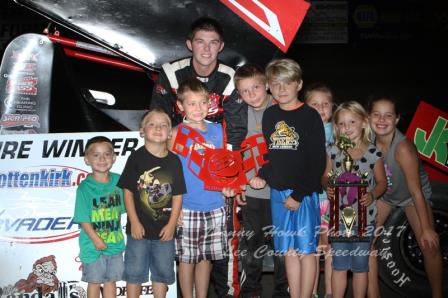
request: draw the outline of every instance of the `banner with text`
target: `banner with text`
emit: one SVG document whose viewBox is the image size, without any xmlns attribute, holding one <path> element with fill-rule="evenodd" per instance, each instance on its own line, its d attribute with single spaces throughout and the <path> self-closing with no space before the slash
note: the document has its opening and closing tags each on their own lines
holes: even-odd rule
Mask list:
<svg viewBox="0 0 448 298">
<path fill-rule="evenodd" d="M 90 171 L 90 167 L 85 164 L 83 158 L 84 146 L 89 138 L 99 135 L 105 135 L 113 141 L 117 159 L 111 171 L 121 173 L 127 158 L 133 150 L 143 145 L 143 140 L 137 132 L 106 132 L 100 133 L 37 134 L 25 135 L 0 135 L 0 249 L 1 253 L 0 286 L 1 297 L 65 297 L 86 297 L 86 283 L 81 282 L 81 264 L 78 257 L 79 249 L 78 241 L 79 227 L 73 221 L 74 206 L 77 187 Z M 117 296 L 126 296 L 125 283 L 122 281 L 117 283 Z M 144 297 L 152 296 L 151 283 L 143 284 L 142 293 Z M 169 286 L 168 297 L 177 297 L 176 284 Z M 127 222 L 125 214 L 122 219 L 123 225 Z M 19 287 L 24 294 L 16 293 Z"/>
</svg>

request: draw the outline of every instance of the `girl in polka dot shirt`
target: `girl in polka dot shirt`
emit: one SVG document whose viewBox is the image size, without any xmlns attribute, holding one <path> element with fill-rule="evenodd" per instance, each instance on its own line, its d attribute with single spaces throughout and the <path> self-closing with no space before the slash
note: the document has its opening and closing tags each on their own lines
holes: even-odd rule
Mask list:
<svg viewBox="0 0 448 298">
<path fill-rule="evenodd" d="M 367 230 L 372 237 L 375 225 L 376 209 L 376 199 L 385 192 L 387 184 L 382 154 L 370 141 L 370 128 L 368 120 L 368 115 L 364 108 L 356 101 L 349 101 L 341 104 L 334 113 L 333 120 L 333 125 L 335 140 L 339 140 L 342 135 L 348 137 L 354 145 L 346 151 L 354 161 L 353 170 L 362 174 L 368 173 L 367 179 L 368 185 L 366 194 L 359 198 L 351 197 L 350 191 L 341 201 L 342 208 L 355 204 L 360 200 L 361 204 L 367 207 Z M 343 297 L 346 289 L 348 269 L 353 272 L 353 297 L 366 297 L 368 278 L 368 266 L 371 242 L 333 242 L 331 252 L 333 256 L 332 292 L 334 298 Z M 345 171 L 343 165 L 344 153 L 334 144 L 327 148 L 327 164 L 323 179 L 324 188 L 328 186 L 328 173 L 332 171 L 341 173 Z M 327 188 L 328 196 L 332 197 L 333 193 L 332 188 Z M 353 227 L 352 232 L 356 233 L 357 228 Z M 339 227 L 344 228 L 343 223 Z"/>
</svg>

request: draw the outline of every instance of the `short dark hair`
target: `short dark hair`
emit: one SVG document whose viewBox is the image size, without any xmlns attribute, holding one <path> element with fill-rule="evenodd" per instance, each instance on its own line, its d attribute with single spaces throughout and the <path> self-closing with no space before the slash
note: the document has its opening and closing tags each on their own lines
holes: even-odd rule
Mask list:
<svg viewBox="0 0 448 298">
<path fill-rule="evenodd" d="M 397 100 L 396 96 L 395 96 L 391 94 L 384 94 L 376 95 L 372 94 L 368 96 L 367 101 L 366 108 L 368 113 L 370 114 L 373 108 L 374 104 L 380 101 L 387 101 L 391 103 L 394 107 L 395 114 L 399 117 L 401 113 L 401 109 L 399 105 L 399 100 Z"/>
<path fill-rule="evenodd" d="M 217 33 L 220 37 L 221 41 L 225 40 L 224 39 L 224 32 L 221 25 L 218 20 L 215 19 L 207 16 L 204 16 L 197 19 L 191 24 L 190 31 L 188 37 L 189 40 L 193 40 L 194 37 L 197 32 L 201 30 L 206 31 L 212 31 Z"/>
<path fill-rule="evenodd" d="M 207 99 L 208 101 L 209 97 L 209 91 L 204 83 L 203 83 L 196 78 L 194 76 L 183 81 L 179 86 L 179 87 L 177 91 L 177 96 L 178 100 L 182 103 L 185 99 L 185 93 L 189 91 L 196 93 L 200 93 L 204 95 Z"/>
<path fill-rule="evenodd" d="M 264 70 L 258 65 L 254 64 L 245 64 L 238 68 L 237 69 L 234 75 L 234 83 L 236 88 L 238 86 L 237 85 L 240 81 L 244 79 L 257 77 L 261 78 L 266 84 L 266 78 Z"/>
<path fill-rule="evenodd" d="M 108 138 L 104 136 L 96 136 L 91 138 L 86 142 L 84 153 L 85 155 L 92 146 L 93 145 L 97 143 L 104 143 L 102 142 L 109 143 L 113 149 L 113 142 Z"/>
</svg>

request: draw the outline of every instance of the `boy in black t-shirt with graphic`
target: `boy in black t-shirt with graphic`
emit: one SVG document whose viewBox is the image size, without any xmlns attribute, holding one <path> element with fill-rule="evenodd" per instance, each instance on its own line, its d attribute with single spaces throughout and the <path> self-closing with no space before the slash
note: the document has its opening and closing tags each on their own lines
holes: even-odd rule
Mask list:
<svg viewBox="0 0 448 298">
<path fill-rule="evenodd" d="M 311 297 L 317 268 L 315 256 L 319 235 L 315 233 L 320 229 L 320 211 L 318 194 L 322 191 L 321 178 L 325 168 L 325 135 L 322 121 L 317 111 L 300 101 L 298 95 L 302 87 L 302 70 L 298 63 L 290 59 L 278 59 L 270 62 L 266 68 L 266 74 L 269 88 L 277 104 L 270 107 L 264 112 L 262 122 L 262 129 L 268 148 L 268 155 L 266 159 L 271 162 L 263 165 L 259 172 L 259 177 L 254 177 L 250 182 L 251 187 L 256 189 L 263 188 L 267 182 L 271 188 L 271 202 L 274 248 L 276 253 L 284 253 L 290 297 Z"/>
<path fill-rule="evenodd" d="M 124 200 L 128 215 L 126 228 L 127 242 L 125 253 L 125 266 L 124 279 L 127 283 L 127 291 L 128 297 L 135 298 L 139 297 L 141 292 L 141 284 L 148 281 L 148 270 L 150 271 L 154 297 L 166 297 L 167 285 L 174 283 L 175 279 L 174 265 L 175 259 L 175 252 L 173 236 L 175 231 L 182 204 L 182 194 L 186 192 L 186 188 L 181 163 L 178 157 L 167 150 L 167 141 L 171 136 L 171 121 L 168 115 L 160 108 L 150 109 L 143 117 L 140 126 L 140 135 L 145 139 L 145 144 L 130 155 L 128 159 L 118 184 L 124 191 Z"/>
</svg>

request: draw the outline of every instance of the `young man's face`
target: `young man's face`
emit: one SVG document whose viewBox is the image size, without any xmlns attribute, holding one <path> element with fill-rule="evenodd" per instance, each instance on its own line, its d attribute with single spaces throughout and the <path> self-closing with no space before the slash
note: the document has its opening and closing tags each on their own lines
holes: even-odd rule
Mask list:
<svg viewBox="0 0 448 298">
<path fill-rule="evenodd" d="M 280 107 L 284 109 L 295 108 L 298 102 L 299 102 L 298 97 L 298 93 L 301 89 L 302 85 L 302 81 L 298 82 L 298 81 L 285 82 L 273 79 L 269 81 L 269 88 L 274 98 L 278 103 Z"/>
<path fill-rule="evenodd" d="M 116 159 L 116 156 L 110 143 L 106 142 L 98 142 L 100 143 L 95 143 L 90 146 L 84 158 L 86 164 L 91 166 L 92 172 L 97 173 L 103 174 L 108 173 Z"/>
<path fill-rule="evenodd" d="M 193 60 L 193 65 L 197 73 L 202 76 L 206 76 L 210 74 L 216 66 L 219 52 L 223 49 L 224 43 L 221 39 L 218 33 L 213 31 L 209 31 L 199 30 L 195 34 L 192 40 L 187 40 L 187 45 L 188 49 L 192 52 Z"/>
<path fill-rule="evenodd" d="M 244 102 L 251 106 L 255 109 L 261 109 L 265 107 L 267 102 L 267 96 L 266 83 L 262 78 L 258 77 L 253 77 L 249 78 L 245 78 L 240 80 L 237 84 L 237 89 L 240 96 Z"/>
<path fill-rule="evenodd" d="M 162 113 L 154 112 L 150 112 L 143 121 L 142 126 L 140 130 L 141 135 L 145 138 L 145 142 L 158 143 L 166 143 L 171 132 L 171 126 L 169 121 L 168 116 Z"/>
</svg>

